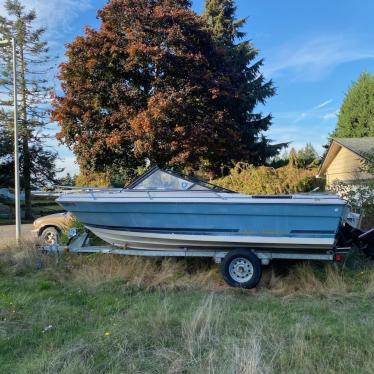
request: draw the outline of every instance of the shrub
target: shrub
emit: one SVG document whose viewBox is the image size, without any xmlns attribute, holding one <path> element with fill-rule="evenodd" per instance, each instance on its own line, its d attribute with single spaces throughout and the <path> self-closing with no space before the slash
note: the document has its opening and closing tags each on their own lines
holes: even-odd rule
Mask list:
<svg viewBox="0 0 374 374">
<path fill-rule="evenodd" d="M 218 185 L 236 191 L 249 194 L 283 194 L 299 192 L 307 192 L 312 190 L 317 187 L 324 188 L 324 181 L 316 178 L 317 170 L 315 167 L 303 169 L 292 166 L 285 166 L 277 169 L 263 166 L 257 167 L 244 163 L 239 163 L 231 170 L 229 175 L 214 181 Z"/>
<path fill-rule="evenodd" d="M 75 184 L 78 186 L 92 187 L 105 188 L 110 187 L 110 179 L 106 173 L 90 173 L 86 172 L 86 173 L 82 172 L 81 174 L 75 177 Z"/>
</svg>

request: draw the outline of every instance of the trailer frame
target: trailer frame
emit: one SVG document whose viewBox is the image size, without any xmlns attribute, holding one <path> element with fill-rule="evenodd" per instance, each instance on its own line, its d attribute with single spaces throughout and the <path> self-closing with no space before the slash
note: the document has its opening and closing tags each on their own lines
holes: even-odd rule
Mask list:
<svg viewBox="0 0 374 374">
<path fill-rule="evenodd" d="M 202 249 L 185 248 L 175 249 L 154 249 L 156 250 L 143 249 L 123 248 L 110 245 L 90 245 L 90 239 L 87 230 L 78 235 L 76 230 L 73 229 L 71 235 L 69 232 L 69 241 L 67 245 L 42 245 L 37 248 L 44 253 L 59 253 L 63 252 L 76 253 L 97 253 L 134 256 L 157 257 L 201 257 L 212 258 L 219 265 L 230 251 L 234 250 L 229 248 L 225 249 L 220 248 Z M 271 260 L 281 259 L 284 260 L 302 260 L 325 261 L 337 261 L 351 250 L 350 246 L 345 247 L 337 247 L 333 250 L 329 250 L 322 252 L 310 252 L 303 250 L 299 252 L 292 250 L 275 250 L 260 248 L 241 248 L 253 252 L 260 260 L 262 265 L 268 265 Z"/>
</svg>

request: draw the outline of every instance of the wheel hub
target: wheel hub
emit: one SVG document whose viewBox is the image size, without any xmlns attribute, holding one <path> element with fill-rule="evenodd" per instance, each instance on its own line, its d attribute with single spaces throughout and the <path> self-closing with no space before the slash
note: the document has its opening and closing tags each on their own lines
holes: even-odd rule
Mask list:
<svg viewBox="0 0 374 374">
<path fill-rule="evenodd" d="M 239 283 L 243 283 L 247 282 L 252 278 L 253 274 L 253 266 L 251 262 L 246 258 L 242 257 L 237 258 L 233 259 L 229 266 L 229 273 L 232 279 L 237 282 Z"/>
<path fill-rule="evenodd" d="M 55 244 L 56 242 L 56 235 L 53 233 L 48 233 L 45 237 L 45 242 L 48 244 Z"/>
</svg>

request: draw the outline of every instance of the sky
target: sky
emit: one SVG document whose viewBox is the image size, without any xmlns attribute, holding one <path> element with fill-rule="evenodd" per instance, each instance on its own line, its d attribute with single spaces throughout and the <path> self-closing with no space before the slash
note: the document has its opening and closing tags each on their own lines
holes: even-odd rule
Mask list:
<svg viewBox="0 0 374 374">
<path fill-rule="evenodd" d="M 274 122 L 266 135 L 275 142 L 289 142 L 297 149 L 309 142 L 321 153 L 329 135 L 336 126 L 338 112 L 346 91 L 364 70 L 374 74 L 374 24 L 373 20 L 374 8 L 374 0 L 326 0 L 303 1 L 296 0 L 237 0 L 237 18 L 247 18 L 247 23 L 243 30 L 259 51 L 259 58 L 265 59 L 262 71 L 267 79 L 272 79 L 278 93 L 257 109 L 265 114 L 272 113 Z M 84 26 L 98 27 L 99 23 L 95 13 L 107 3 L 103 0 L 23 0 L 25 5 L 36 10 L 39 17 L 38 23 L 48 27 L 47 36 L 53 54 L 57 54 L 62 62 L 64 56 L 64 44 L 83 34 Z M 65 168 L 65 172 L 76 173 L 78 169 L 73 154 L 55 140 L 51 140 L 48 145 L 58 150 L 60 157 L 59 165 Z M 202 12 L 204 0 L 193 0 L 193 9 L 198 13 Z M 52 79 L 53 86 L 58 90 L 57 70 Z M 56 125 L 51 125 L 48 132 L 53 136 L 57 130 Z M 0 0 L 0 14 L 3 14 L 3 5 L 6 0 Z"/>
</svg>

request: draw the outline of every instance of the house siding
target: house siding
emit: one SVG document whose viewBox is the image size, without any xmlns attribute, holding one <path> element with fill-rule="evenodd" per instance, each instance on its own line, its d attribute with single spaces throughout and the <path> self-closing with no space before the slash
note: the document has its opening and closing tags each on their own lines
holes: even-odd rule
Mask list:
<svg viewBox="0 0 374 374">
<path fill-rule="evenodd" d="M 372 178 L 372 175 L 361 171 L 363 164 L 363 158 L 346 148 L 342 147 L 326 170 L 326 182 L 329 187 L 334 181 L 338 180 L 347 182 L 359 179 L 365 179 Z"/>
</svg>

